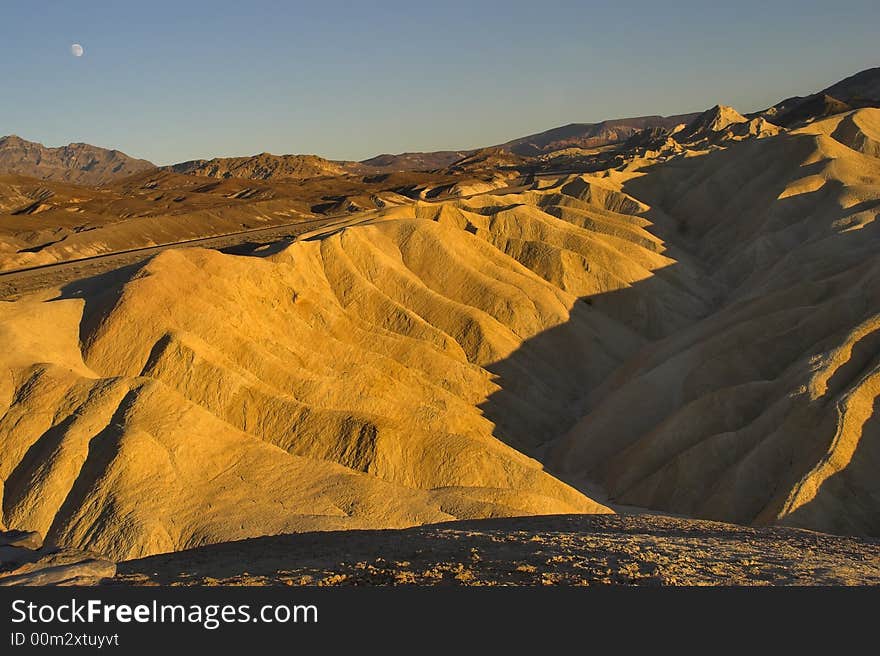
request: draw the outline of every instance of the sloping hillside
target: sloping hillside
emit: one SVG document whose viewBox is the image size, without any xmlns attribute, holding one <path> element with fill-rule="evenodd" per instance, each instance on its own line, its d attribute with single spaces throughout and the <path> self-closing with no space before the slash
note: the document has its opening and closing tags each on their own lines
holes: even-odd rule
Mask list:
<svg viewBox="0 0 880 656">
<path fill-rule="evenodd" d="M 260 180 L 302 179 L 330 175 L 340 175 L 346 172 L 343 166 L 314 155 L 273 155 L 269 153 L 263 153 L 248 157 L 217 158 L 209 160 L 194 160 L 173 165 L 167 168 L 176 173 L 216 178 L 240 178 Z"/>
</svg>

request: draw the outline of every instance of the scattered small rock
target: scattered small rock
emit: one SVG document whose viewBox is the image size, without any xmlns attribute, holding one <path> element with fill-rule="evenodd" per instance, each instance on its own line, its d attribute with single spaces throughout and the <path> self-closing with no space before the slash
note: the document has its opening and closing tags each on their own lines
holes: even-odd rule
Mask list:
<svg viewBox="0 0 880 656">
<path fill-rule="evenodd" d="M 112 578 L 116 573 L 116 566 L 113 562 L 101 559 L 86 558 L 78 562 L 29 570 L 18 574 L 13 573 L 0 577 L 0 586 L 8 586 L 29 585 L 33 586 L 46 585 L 96 585 L 104 579 Z"/>
<path fill-rule="evenodd" d="M 95 585 L 105 579 L 114 577 L 116 573 L 116 564 L 89 552 L 75 550 L 46 547 L 40 533 L 29 531 L 11 530 L 0 532 L 0 586 L 33 585 Z"/>
<path fill-rule="evenodd" d="M 0 531 L 0 547 L 15 547 L 33 550 L 40 549 L 43 545 L 43 538 L 38 532 L 32 531 L 11 530 L 7 531 Z"/>
</svg>

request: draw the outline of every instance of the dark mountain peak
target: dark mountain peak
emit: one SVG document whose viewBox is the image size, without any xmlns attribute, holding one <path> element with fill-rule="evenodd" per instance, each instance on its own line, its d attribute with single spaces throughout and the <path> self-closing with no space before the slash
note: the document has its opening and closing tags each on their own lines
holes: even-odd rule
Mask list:
<svg viewBox="0 0 880 656">
<path fill-rule="evenodd" d="M 765 110 L 750 116 L 760 116 L 777 125 L 784 127 L 795 127 L 816 119 L 864 107 L 880 107 L 880 66 L 858 72 L 818 92 L 803 97 L 799 96 L 788 98 Z"/>
<path fill-rule="evenodd" d="M 82 184 L 101 184 L 155 167 L 152 163 L 145 160 L 133 158 L 115 149 L 107 149 L 80 142 L 76 142 L 60 147 L 47 147 L 40 143 L 28 141 L 15 134 L 0 138 L 0 173 L 11 173 L 49 180 L 59 180 Z"/>
<path fill-rule="evenodd" d="M 176 173 L 216 178 L 238 178 L 267 180 L 274 179 L 302 179 L 330 175 L 340 175 L 346 172 L 343 166 L 315 155 L 276 155 L 266 152 L 251 156 L 193 160 L 172 165 L 166 168 Z"/>
<path fill-rule="evenodd" d="M 623 142 L 644 129 L 658 127 L 670 129 L 682 123 L 687 123 L 698 114 L 685 114 L 664 117 L 657 115 L 605 120 L 595 123 L 574 123 L 511 141 L 500 146 L 506 150 L 521 156 L 536 156 L 567 148 L 581 148 L 585 149 L 600 148 L 613 144 Z"/>
</svg>

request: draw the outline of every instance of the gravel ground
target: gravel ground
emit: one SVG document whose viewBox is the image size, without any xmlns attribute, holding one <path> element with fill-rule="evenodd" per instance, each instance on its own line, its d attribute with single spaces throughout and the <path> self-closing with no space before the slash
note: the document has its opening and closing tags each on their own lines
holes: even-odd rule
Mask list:
<svg viewBox="0 0 880 656">
<path fill-rule="evenodd" d="M 263 537 L 119 563 L 117 576 L 109 584 L 137 585 L 528 585 L 880 585 L 880 540 L 829 535 L 789 528 L 757 528 L 655 515 L 563 515 L 454 522 L 399 530 L 328 532 Z"/>
</svg>

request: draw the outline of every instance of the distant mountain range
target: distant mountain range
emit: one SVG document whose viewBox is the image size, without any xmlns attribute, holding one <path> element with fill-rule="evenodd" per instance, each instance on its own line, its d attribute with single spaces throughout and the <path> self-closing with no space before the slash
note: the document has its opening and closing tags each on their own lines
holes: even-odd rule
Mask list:
<svg viewBox="0 0 880 656">
<path fill-rule="evenodd" d="M 598 123 L 576 123 L 510 141 L 500 145 L 502 149 L 523 156 L 537 156 L 554 151 L 572 147 L 588 149 L 601 147 L 625 141 L 635 134 L 645 129 L 658 128 L 670 129 L 680 124 L 688 123 L 700 114 L 692 113 L 665 117 L 661 116 L 646 116 L 630 118 L 606 120 Z"/>
<path fill-rule="evenodd" d="M 880 66 L 862 71 L 844 79 L 816 93 L 803 97 L 799 96 L 788 98 L 767 109 L 749 116 L 760 116 L 781 127 L 792 127 L 805 122 L 859 108 L 880 106 Z"/>
<path fill-rule="evenodd" d="M 607 120 L 596 123 L 575 123 L 516 139 L 494 146 L 469 150 L 383 154 L 358 162 L 328 160 L 315 155 L 275 155 L 264 153 L 252 156 L 194 160 L 164 167 L 177 173 L 217 178 L 271 179 L 294 180 L 323 176 L 445 169 L 453 171 L 471 170 L 485 165 L 489 159 L 496 164 L 503 160 L 509 165 L 531 158 L 567 149 L 599 149 L 617 144 L 655 141 L 673 133 L 678 126 L 685 126 L 683 134 L 704 130 L 705 126 L 695 125 L 695 121 L 715 120 L 717 107 L 707 112 L 665 116 L 647 116 Z M 49 148 L 13 135 L 0 138 L 0 173 L 12 173 L 50 180 L 59 180 L 82 184 L 99 185 L 156 167 L 150 161 L 131 157 L 122 152 L 79 143 L 57 148 Z M 880 106 L 880 67 L 862 71 L 813 94 L 788 98 L 764 110 L 743 117 L 728 109 L 742 119 L 733 122 L 740 123 L 753 119 L 761 119 L 775 126 L 790 128 L 813 120 L 859 108 Z M 742 129 L 763 130 L 761 126 L 751 123 Z"/>
<path fill-rule="evenodd" d="M 509 141 L 498 145 L 470 150 L 404 153 L 398 155 L 386 154 L 364 160 L 360 164 L 390 170 L 432 170 L 450 167 L 461 167 L 461 161 L 480 157 L 490 150 L 496 152 L 503 151 L 513 156 L 511 160 L 521 157 L 534 157 L 569 148 L 593 149 L 624 141 L 643 130 L 654 128 L 671 129 L 682 123 L 687 123 L 700 114 L 694 113 L 666 117 L 660 116 L 648 116 L 608 120 L 595 123 L 575 123 Z"/>
<path fill-rule="evenodd" d="M 134 158 L 117 150 L 110 150 L 82 143 L 73 143 L 63 147 L 51 148 L 38 143 L 28 141 L 14 135 L 0 138 L 0 173 L 13 173 L 41 179 L 72 182 L 81 184 L 98 185 L 156 167 L 152 163 L 146 160 Z"/>
<path fill-rule="evenodd" d="M 397 170 L 434 170 L 447 167 L 475 151 L 469 150 L 462 150 L 458 151 L 410 152 L 398 154 L 383 154 L 361 161 L 362 165 L 378 169 Z"/>
</svg>

